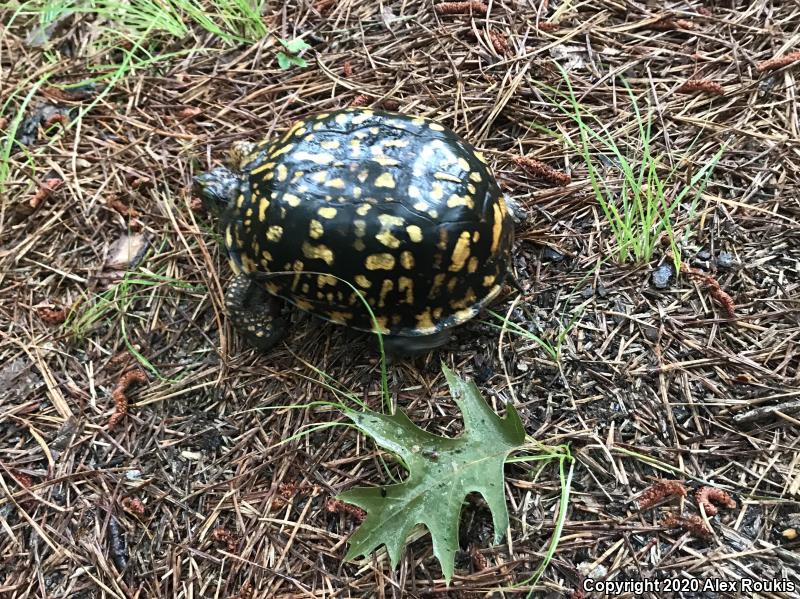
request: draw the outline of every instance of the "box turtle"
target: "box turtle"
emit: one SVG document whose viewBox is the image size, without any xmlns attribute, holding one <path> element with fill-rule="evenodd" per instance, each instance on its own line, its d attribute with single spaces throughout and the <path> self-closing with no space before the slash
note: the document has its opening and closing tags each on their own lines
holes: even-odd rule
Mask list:
<svg viewBox="0 0 800 599">
<path fill-rule="evenodd" d="M 380 327 L 388 350 L 398 353 L 415 353 L 444 344 L 452 327 L 468 321 L 499 293 L 507 272 L 514 227 L 508 204 L 480 153 L 453 132 L 430 119 L 360 108 L 321 113 L 298 122 L 280 139 L 234 146 L 229 167 L 218 167 L 194 178 L 195 191 L 207 208 L 219 211 L 226 250 L 236 277 L 226 294 L 226 307 L 234 326 L 254 345 L 265 350 L 278 341 L 286 327 L 279 298 L 324 319 L 369 332 Z M 374 314 L 374 321 L 355 289 L 361 293 Z"/>
</svg>

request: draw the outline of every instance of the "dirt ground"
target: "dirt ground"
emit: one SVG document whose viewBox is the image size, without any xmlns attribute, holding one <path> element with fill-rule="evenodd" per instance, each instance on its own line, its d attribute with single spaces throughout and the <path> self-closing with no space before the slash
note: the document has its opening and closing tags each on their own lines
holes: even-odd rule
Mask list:
<svg viewBox="0 0 800 599">
<path fill-rule="evenodd" d="M 308 67 L 278 68 L 276 38 L 231 47 L 197 28 L 186 39 L 154 38 L 148 48 L 161 58 L 122 77 L 68 94 L 58 87 L 90 77 L 95 66 L 120 62 L 121 52 L 90 53 L 96 22 L 77 14 L 42 47 L 30 43 L 32 24 L 22 19 L 1 30 L 3 130 L 19 115 L 27 129 L 10 148 L 0 221 L 0 597 L 517 597 L 583 597 L 582 580 L 681 579 L 687 591 L 634 593 L 644 597 L 756 597 L 741 591 L 695 590 L 693 580 L 793 580 L 796 590 L 765 590 L 763 597 L 800 597 L 800 544 L 790 529 L 800 530 L 800 243 L 800 131 L 796 61 L 766 62 L 800 49 L 800 5 L 796 2 L 490 2 L 488 15 L 440 14 L 429 1 L 302 1 L 268 6 L 265 24 L 280 37 L 306 39 Z M 355 103 L 429 116 L 457 131 L 485 153 L 504 189 L 531 213 L 515 244 L 514 273 L 523 293 L 512 288 L 492 307 L 525 329 L 561 345 L 557 360 L 527 337 L 499 332 L 488 314 L 462 327 L 446 347 L 423 357 L 389 364 L 389 387 L 397 403 L 417 423 L 436 434 L 457 435 L 462 425 L 445 385 L 440 363 L 475 381 L 497 409 L 513 400 L 530 435 L 547 445 L 569 444 L 575 459 L 568 510 L 557 551 L 534 589 L 525 583 L 543 559 L 556 523 L 560 492 L 557 466 L 516 463 L 506 467 L 510 531 L 503 544 L 492 546 L 492 519 L 481 497 L 471 495 L 463 510 L 455 579 L 446 587 L 426 534 L 413 541 L 396 571 L 380 552 L 363 561 L 342 562 L 358 517 L 329 502 L 339 491 L 388 479 L 380 451 L 351 428 L 326 427 L 277 446 L 306 427 L 345 420 L 332 407 L 306 403 L 335 398 L 317 374 L 321 370 L 376 408 L 380 405 L 379 360 L 367 336 L 295 312 L 289 337 L 266 355 L 252 351 L 230 329 L 221 303 L 230 275 L 212 219 L 192 205 L 190 177 L 223 160 L 232 141 L 268 138 L 316 111 Z M 662 157 L 661 173 L 676 169 L 666 192 L 670 198 L 724 147 L 694 212 L 682 205 L 674 222 L 684 263 L 704 276 L 672 273 L 669 245 L 659 245 L 652 260 L 618 262 L 614 237 L 592 190 L 584 160 L 566 140 L 580 140 L 578 128 L 541 85 L 565 89 L 558 65 L 566 70 L 577 97 L 632 156 L 641 148 L 625 81 L 642 108 L 654 111 L 653 151 Z M 701 513 L 694 493 L 704 485 L 726 490 L 736 505 Z M 134 367 L 146 374 L 127 391 L 129 411 L 110 427 L 122 375 Z M 532 157 L 572 177 L 566 186 L 526 171 L 513 160 Z M 683 482 L 655 507 L 645 508 L 640 494 L 661 478 Z M 597 155 L 610 189 L 620 189 L 613 157 Z"/>
</svg>

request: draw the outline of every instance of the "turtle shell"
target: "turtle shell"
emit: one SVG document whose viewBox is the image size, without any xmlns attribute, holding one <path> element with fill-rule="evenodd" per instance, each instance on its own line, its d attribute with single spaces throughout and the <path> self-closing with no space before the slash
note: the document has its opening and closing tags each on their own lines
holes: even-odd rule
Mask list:
<svg viewBox="0 0 800 599">
<path fill-rule="evenodd" d="M 498 185 L 479 152 L 453 132 L 429 119 L 366 109 L 349 109 L 315 115 L 295 124 L 280 140 L 259 143 L 242 164 L 240 194 L 230 204 L 224 216 L 225 241 L 234 271 L 251 274 L 270 292 L 317 316 L 361 330 L 376 330 L 369 313 L 354 290 L 358 290 L 369 304 L 382 333 L 403 336 L 431 335 L 470 319 L 500 291 L 507 270 L 514 227 Z"/>
</svg>

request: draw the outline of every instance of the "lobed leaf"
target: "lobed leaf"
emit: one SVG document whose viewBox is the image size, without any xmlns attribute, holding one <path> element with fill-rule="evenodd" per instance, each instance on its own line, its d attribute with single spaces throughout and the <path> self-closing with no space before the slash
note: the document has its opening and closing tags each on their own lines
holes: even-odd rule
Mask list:
<svg viewBox="0 0 800 599">
<path fill-rule="evenodd" d="M 351 538 L 346 560 L 369 554 L 383 544 L 387 549 L 392 566 L 396 566 L 402 556 L 406 541 L 413 528 L 423 524 L 431 534 L 434 554 L 441 564 L 445 579 L 449 582 L 453 576 L 455 554 L 458 548 L 460 510 L 468 493 L 477 492 L 484 497 L 492 513 L 496 543 L 501 540 L 508 526 L 508 514 L 505 500 L 503 467 L 508 454 L 524 444 L 525 434 L 521 419 L 512 405 L 507 405 L 505 418 L 500 418 L 485 401 L 474 383 L 463 381 L 443 365 L 443 370 L 453 397 L 464 417 L 464 432 L 456 438 L 441 437 L 427 432 L 417 426 L 401 411 L 388 415 L 370 411 L 346 410 L 346 414 L 362 432 L 373 438 L 380 447 L 399 456 L 409 472 L 407 479 L 401 483 L 376 487 L 352 489 L 339 495 L 338 499 L 355 505 L 366 511 L 367 517 Z"/>
</svg>

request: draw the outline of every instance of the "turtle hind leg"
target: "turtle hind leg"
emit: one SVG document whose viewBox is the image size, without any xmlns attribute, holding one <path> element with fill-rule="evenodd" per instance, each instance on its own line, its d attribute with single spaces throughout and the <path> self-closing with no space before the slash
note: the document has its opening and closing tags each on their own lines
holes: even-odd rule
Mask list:
<svg viewBox="0 0 800 599">
<path fill-rule="evenodd" d="M 249 344 L 262 351 L 267 351 L 283 338 L 287 326 L 286 320 L 278 317 L 281 309 L 281 302 L 246 275 L 240 274 L 234 278 L 225 295 L 225 306 L 232 324 L 237 331 L 244 336 Z"/>
</svg>

